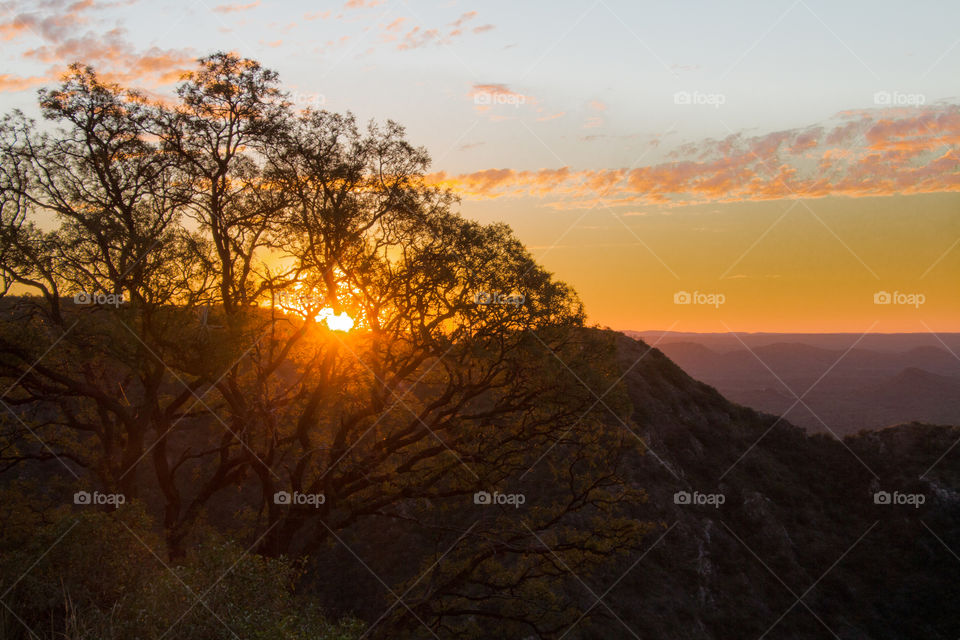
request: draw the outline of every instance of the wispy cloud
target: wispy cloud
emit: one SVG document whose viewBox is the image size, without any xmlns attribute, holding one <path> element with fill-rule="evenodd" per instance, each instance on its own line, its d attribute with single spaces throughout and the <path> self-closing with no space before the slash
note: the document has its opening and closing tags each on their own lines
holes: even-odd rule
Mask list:
<svg viewBox="0 0 960 640">
<path fill-rule="evenodd" d="M 657 204 L 668 205 L 833 196 L 854 197 L 960 191 L 960 105 L 939 105 L 909 109 L 843 112 L 831 123 L 755 136 L 737 134 L 721 139 L 684 144 L 669 154 L 667 162 L 636 168 L 572 170 L 568 167 L 525 171 L 503 168 L 453 176 L 440 172 L 430 178 L 467 196 L 482 198 L 531 196 L 550 199 L 553 206 L 568 207 L 593 203 L 602 195 L 609 204 Z"/>
<path fill-rule="evenodd" d="M 47 0 L 39 4 L 17 0 L 0 3 L 0 37 L 7 41 L 23 41 L 24 47 L 17 55 L 23 60 L 49 65 L 45 75 L 18 76 L 6 75 L 0 86 L 1 91 L 19 91 L 54 80 L 70 63 L 78 61 L 95 66 L 105 79 L 157 86 L 177 80 L 183 72 L 193 64 L 195 56 L 191 50 L 157 48 L 139 49 L 129 38 L 125 28 L 114 25 L 106 28 L 98 15 L 99 10 L 131 2 L 95 3 L 91 0 Z"/>
<path fill-rule="evenodd" d="M 246 4 L 224 4 L 216 6 L 212 11 L 219 13 L 231 13 L 247 11 L 260 5 L 260 0 L 254 0 L 256 1 Z"/>
<path fill-rule="evenodd" d="M 567 113 L 563 111 L 555 113 L 550 114 L 545 112 L 541 109 L 537 111 L 545 113 L 541 116 L 539 116 L 535 119 L 538 121 L 548 121 L 556 119 L 563 117 Z"/>
<path fill-rule="evenodd" d="M 10 74 L 2 74 L 0 77 L 0 92 L 13 92 L 22 91 L 42 84 L 48 81 L 46 77 L 37 76 L 23 77 Z"/>
<path fill-rule="evenodd" d="M 434 44 L 438 45 L 452 43 L 454 39 L 464 36 L 467 31 L 477 34 L 494 29 L 494 25 L 486 24 L 469 30 L 466 25 L 477 17 L 478 11 L 470 11 L 462 14 L 455 20 L 449 23 L 443 28 L 426 28 L 419 26 L 415 26 L 406 31 L 396 46 L 397 50 L 411 50 Z M 391 31 L 391 27 L 398 26 L 400 22 L 396 20 L 386 27 L 385 31 Z M 389 33 L 384 40 L 391 41 L 398 39 Z"/>
</svg>

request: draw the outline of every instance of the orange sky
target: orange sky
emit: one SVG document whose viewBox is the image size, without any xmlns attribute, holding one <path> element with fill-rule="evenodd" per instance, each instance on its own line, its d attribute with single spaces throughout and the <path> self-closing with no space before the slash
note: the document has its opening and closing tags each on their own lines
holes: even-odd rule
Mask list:
<svg viewBox="0 0 960 640">
<path fill-rule="evenodd" d="M 618 329 L 671 329 L 679 331 L 854 332 L 901 332 L 960 331 L 960 193 L 866 198 L 831 198 L 700 205 L 647 211 L 644 215 L 623 215 L 609 209 L 555 211 L 531 198 L 509 203 L 502 201 L 466 201 L 464 213 L 483 219 L 508 218 L 541 261 L 560 277 L 574 285 L 586 303 L 591 321 Z M 722 304 L 674 304 L 674 293 L 723 294 Z M 922 302 L 900 296 L 889 304 L 874 304 L 874 293 L 923 294 Z"/>
<path fill-rule="evenodd" d="M 157 99 L 172 95 L 177 77 L 198 57 L 221 49 L 254 58 L 278 72 L 295 107 L 354 112 L 360 121 L 393 119 L 405 126 L 411 143 L 425 146 L 433 159 L 431 180 L 460 192 L 465 216 L 507 222 L 548 268 L 579 290 L 592 321 L 615 328 L 702 331 L 960 331 L 960 99 L 957 94 L 959 2 L 901 3 L 745 0 L 733 12 L 728 4 L 698 0 L 678 3 L 580 2 L 469 3 L 426 0 L 248 1 L 208 3 L 89 0 L 10 0 L 0 5 L 0 45 L 8 62 L 0 78 L 0 111 L 18 108 L 37 116 L 35 89 L 52 84 L 71 61 L 92 64 L 105 78 L 142 87 Z M 673 304 L 677 292 L 691 293 L 691 304 Z M 891 304 L 873 304 L 878 292 L 890 292 Z"/>
</svg>

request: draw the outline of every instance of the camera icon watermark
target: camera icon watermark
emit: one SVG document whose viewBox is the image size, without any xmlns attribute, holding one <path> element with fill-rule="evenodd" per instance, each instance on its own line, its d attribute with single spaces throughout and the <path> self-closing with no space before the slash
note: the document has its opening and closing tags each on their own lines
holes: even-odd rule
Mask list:
<svg viewBox="0 0 960 640">
<path fill-rule="evenodd" d="M 878 106 L 920 106 L 926 103 L 926 98 L 925 94 L 917 93 L 904 93 L 897 91 L 890 91 L 882 90 L 874 93 L 873 98 L 874 104 Z"/>
<path fill-rule="evenodd" d="M 912 506 L 916 509 L 925 503 L 926 499 L 925 495 L 921 493 L 910 494 L 897 491 L 892 492 L 884 491 L 876 491 L 873 496 L 874 505 L 901 505 Z"/>
<path fill-rule="evenodd" d="M 526 502 L 525 495 L 521 493 L 507 494 L 500 493 L 496 491 L 492 493 L 482 490 L 474 493 L 474 504 L 479 505 L 509 505 L 518 508 Z"/>
<path fill-rule="evenodd" d="M 273 497 L 274 504 L 284 506 L 311 506 L 317 509 L 326 502 L 325 494 L 321 493 L 302 493 L 298 491 L 293 492 L 281 491 L 276 491 Z"/>
<path fill-rule="evenodd" d="M 87 506 L 99 506 L 108 505 L 118 507 L 126 502 L 125 494 L 119 493 L 102 493 L 98 491 L 91 492 L 83 491 L 74 492 L 73 499 L 74 505 Z"/>
<path fill-rule="evenodd" d="M 673 298 L 674 304 L 681 305 L 708 305 L 716 308 L 725 303 L 726 299 L 725 295 L 721 293 L 706 293 L 697 291 L 691 292 L 682 290 L 674 293 Z"/>
<path fill-rule="evenodd" d="M 727 102 L 725 94 L 719 93 L 708 93 L 697 91 L 680 91 L 673 94 L 673 102 L 677 105 L 700 105 L 711 106 L 718 108 Z"/>
<path fill-rule="evenodd" d="M 697 491 L 691 492 L 681 490 L 674 493 L 673 500 L 675 504 L 680 505 L 711 506 L 716 508 L 725 503 L 726 499 L 725 495 L 721 493 L 705 494 Z"/>
<path fill-rule="evenodd" d="M 891 292 L 883 291 L 878 291 L 873 294 L 873 303 L 876 305 L 902 305 L 913 306 L 917 309 L 926 302 L 926 296 L 922 293 L 908 293 L 896 291 Z"/>
</svg>

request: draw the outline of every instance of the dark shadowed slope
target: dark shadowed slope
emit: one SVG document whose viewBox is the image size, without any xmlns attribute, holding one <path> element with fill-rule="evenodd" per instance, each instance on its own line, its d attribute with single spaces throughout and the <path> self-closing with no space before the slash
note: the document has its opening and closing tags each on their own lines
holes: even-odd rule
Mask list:
<svg viewBox="0 0 960 640">
<path fill-rule="evenodd" d="M 635 516 L 660 523 L 660 533 L 650 537 L 646 552 L 611 570 L 602 583 L 589 586 L 613 612 L 603 629 L 580 629 L 584 638 L 745 638 L 956 639 L 960 614 L 954 603 L 960 592 L 960 447 L 952 448 L 960 436 L 957 427 L 908 424 L 838 440 L 825 435 L 809 435 L 789 423 L 730 403 L 712 388 L 691 378 L 659 351 L 625 337 L 619 337 L 619 363 L 634 406 L 634 423 L 651 448 L 637 466 L 634 481 L 650 495 Z M 686 496 L 706 504 L 678 504 L 674 493 Z"/>
</svg>

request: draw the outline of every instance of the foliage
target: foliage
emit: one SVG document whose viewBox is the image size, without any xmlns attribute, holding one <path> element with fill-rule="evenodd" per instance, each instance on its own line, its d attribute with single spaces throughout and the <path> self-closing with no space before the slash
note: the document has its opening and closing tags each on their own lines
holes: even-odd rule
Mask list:
<svg viewBox="0 0 960 640">
<path fill-rule="evenodd" d="M 583 329 L 584 311 L 575 293 L 540 266 L 505 224 L 480 225 L 455 213 L 456 197 L 428 182 L 429 156 L 395 122 L 359 124 L 353 115 L 293 109 L 275 73 L 235 54 L 219 53 L 203 58 L 183 80 L 172 103 L 153 102 L 138 92 L 104 81 L 90 68 L 75 64 L 58 88 L 39 92 L 43 124 L 13 112 L 0 127 L 0 382 L 10 389 L 0 423 L 0 470 L 42 488 L 55 508 L 78 490 L 119 494 L 140 504 L 160 528 L 162 558 L 175 563 L 212 560 L 207 531 L 257 543 L 254 557 L 309 559 L 308 569 L 333 548 L 363 549 L 367 564 L 417 601 L 376 620 L 391 599 L 334 603 L 341 612 L 361 607 L 381 634 L 420 633 L 423 626 L 469 636 L 479 614 L 511 630 L 550 632 L 580 617 L 590 598 L 566 596 L 571 577 L 586 575 L 641 544 L 645 527 L 623 514 L 643 496 L 623 476 L 642 446 L 620 427 L 630 409 L 611 363 L 609 342 Z M 379 526 L 410 545 L 407 561 L 400 564 L 371 544 Z M 526 505 L 512 513 L 474 502 L 476 492 L 524 494 Z M 346 314 L 356 323 L 350 333 L 335 332 L 323 318 Z M 313 597 L 328 600 L 336 589 L 312 578 Z M 137 577 L 115 574 L 117 589 Z M 438 565 L 437 547 L 449 550 Z"/>
<path fill-rule="evenodd" d="M 29 539 L 11 547 L 12 540 L 5 537 L 0 571 L 7 607 L 0 623 L 5 638 L 38 637 L 111 640 L 170 637 L 346 640 L 361 636 L 363 624 L 355 620 L 328 621 L 316 607 L 294 595 L 294 587 L 302 572 L 294 561 L 253 556 L 236 544 L 211 538 L 172 566 L 154 551 L 162 548 L 162 540 L 138 505 L 128 505 L 118 511 L 71 513 L 62 509 L 50 522 L 33 530 Z"/>
</svg>

